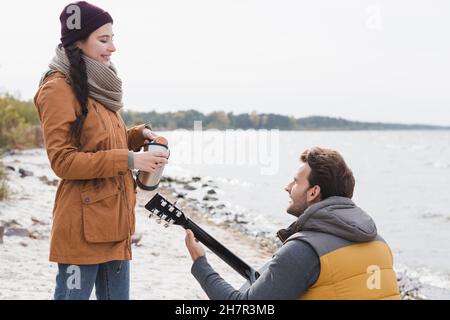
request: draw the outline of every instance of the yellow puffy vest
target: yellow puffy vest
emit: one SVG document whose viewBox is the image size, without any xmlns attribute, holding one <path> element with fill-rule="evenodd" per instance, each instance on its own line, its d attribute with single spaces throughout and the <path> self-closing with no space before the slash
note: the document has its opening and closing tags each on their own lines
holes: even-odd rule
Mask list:
<svg viewBox="0 0 450 320">
<path fill-rule="evenodd" d="M 373 241 L 358 243 L 353 242 L 325 233 L 306 231 L 293 234 L 287 241 L 298 239 L 309 243 L 320 257 L 320 275 L 315 284 L 297 299 L 304 300 L 328 300 L 332 299 L 347 300 L 391 299 L 396 300 L 400 299 L 400 295 L 395 272 L 393 268 L 393 257 L 390 248 L 382 238 L 378 236 Z"/>
</svg>

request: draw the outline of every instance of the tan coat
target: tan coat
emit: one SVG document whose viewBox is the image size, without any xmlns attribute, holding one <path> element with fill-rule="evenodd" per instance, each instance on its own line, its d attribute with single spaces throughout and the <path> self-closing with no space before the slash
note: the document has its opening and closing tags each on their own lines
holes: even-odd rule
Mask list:
<svg viewBox="0 0 450 320">
<path fill-rule="evenodd" d="M 50 261 L 67 264 L 96 264 L 114 260 L 131 260 L 131 237 L 135 229 L 135 220 L 136 186 L 131 172 L 128 168 L 128 149 L 138 151 L 145 139 L 142 134 L 143 125 L 127 130 L 119 113 L 111 111 L 95 100 L 88 98 L 88 114 L 82 130 L 79 150 L 70 139 L 70 123 L 74 121 L 81 108 L 68 81 L 62 73 L 56 72 L 48 77 L 36 93 L 34 100 L 42 125 L 45 145 L 52 169 L 61 180 L 56 193 L 53 212 L 53 220 L 50 250 Z"/>
</svg>

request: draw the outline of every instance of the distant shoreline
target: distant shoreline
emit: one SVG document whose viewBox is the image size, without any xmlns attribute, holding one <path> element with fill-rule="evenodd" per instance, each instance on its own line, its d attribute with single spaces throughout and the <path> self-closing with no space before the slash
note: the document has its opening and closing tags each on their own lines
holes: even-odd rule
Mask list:
<svg viewBox="0 0 450 320">
<path fill-rule="evenodd" d="M 227 128 L 229 129 L 222 129 L 212 128 L 204 129 L 204 131 L 221 131 L 219 132 L 228 131 L 236 131 L 240 130 L 243 131 L 248 131 L 252 130 L 256 131 L 271 130 L 278 130 L 282 132 L 410 132 L 431 131 L 436 132 L 441 131 L 445 132 L 450 131 L 450 127 L 448 128 L 422 129 L 335 129 L 331 128 L 305 129 L 243 129 L 239 128 L 235 129 Z M 153 131 L 172 131 L 182 129 L 188 131 L 196 131 L 192 129 L 180 128 L 167 128 L 153 127 Z"/>
<path fill-rule="evenodd" d="M 179 129 L 192 130 L 206 130 L 210 129 L 223 130 L 270 130 L 315 132 L 346 131 L 414 131 L 420 130 L 433 131 L 450 131 L 450 126 L 419 124 L 408 124 L 373 122 L 353 121 L 341 118 L 322 116 L 313 116 L 298 118 L 292 116 L 269 113 L 259 113 L 255 112 L 236 114 L 232 112 L 214 111 L 207 114 L 192 109 L 180 111 L 159 113 L 155 111 L 146 112 L 124 111 L 120 113 L 128 127 L 139 125 L 143 123 L 150 124 L 155 131 L 167 131 Z M 0 140 L 5 140 L 5 146 L 9 145 L 15 148 L 25 148 L 38 146 L 42 145 L 42 137 L 39 118 L 33 101 L 24 101 L 9 94 L 0 94 L 0 110 L 3 114 L 0 119 L 5 127 L 0 136 Z M 14 123 L 24 123 L 25 134 L 14 131 Z M 4 119 L 10 119 L 6 123 Z"/>
<path fill-rule="evenodd" d="M 150 123 L 155 130 L 191 129 L 199 126 L 203 129 L 216 129 L 220 130 L 237 129 L 247 130 L 249 129 L 260 130 L 262 129 L 269 130 L 273 129 L 291 131 L 367 131 L 372 130 L 376 131 L 395 130 L 450 130 L 450 126 L 419 124 L 409 124 L 355 121 L 339 118 L 323 116 L 313 116 L 301 118 L 297 118 L 290 116 L 271 113 L 258 113 L 254 112 L 250 113 L 234 114 L 233 112 L 215 111 L 205 114 L 195 110 L 188 110 L 172 112 L 159 113 L 155 111 L 145 112 L 137 112 L 129 110 L 120 112 L 127 126 L 137 125 L 143 123 Z"/>
</svg>

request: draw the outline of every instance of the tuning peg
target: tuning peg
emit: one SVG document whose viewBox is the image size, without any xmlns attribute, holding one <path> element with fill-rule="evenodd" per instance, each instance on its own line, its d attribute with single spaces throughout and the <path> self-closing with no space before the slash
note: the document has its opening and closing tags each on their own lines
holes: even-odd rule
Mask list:
<svg viewBox="0 0 450 320">
<path fill-rule="evenodd" d="M 159 210 L 155 208 L 156 209 L 151 210 L 149 216 L 150 219 L 154 217 L 155 214 L 156 216 L 159 212 Z"/>
<path fill-rule="evenodd" d="M 172 220 L 169 221 L 164 224 L 165 229 L 166 228 L 167 228 L 172 225 L 173 225 L 174 221 Z"/>
</svg>

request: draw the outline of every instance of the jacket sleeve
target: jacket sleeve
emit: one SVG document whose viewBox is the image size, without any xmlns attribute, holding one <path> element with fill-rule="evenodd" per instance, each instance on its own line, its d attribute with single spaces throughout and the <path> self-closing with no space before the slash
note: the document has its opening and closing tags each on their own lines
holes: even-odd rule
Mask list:
<svg viewBox="0 0 450 320">
<path fill-rule="evenodd" d="M 143 135 L 143 131 L 145 127 L 144 123 L 141 125 L 137 126 L 127 129 L 127 141 L 129 150 L 133 151 L 138 152 L 144 143 L 145 139 Z"/>
<path fill-rule="evenodd" d="M 55 78 L 45 83 L 35 98 L 35 104 L 38 110 L 41 122 L 47 154 L 52 168 L 56 175 L 62 179 L 75 180 L 85 180 L 97 178 L 107 178 L 121 175 L 125 175 L 128 169 L 128 149 L 116 149 L 94 152 L 80 152 L 70 137 L 70 123 L 76 119 L 76 112 L 78 105 L 75 97 L 70 86 L 62 79 Z"/>
<path fill-rule="evenodd" d="M 320 272 L 320 261 L 318 256 L 312 247 L 308 244 L 300 240 L 294 240 L 286 243 L 274 254 L 273 258 L 269 263 L 258 279 L 251 285 L 244 286 L 246 290 L 236 290 L 217 273 L 209 264 L 204 256 L 197 259 L 192 266 L 191 272 L 197 280 L 210 299 L 217 300 L 291 300 L 296 299 L 307 291 L 318 279 Z"/>
</svg>

